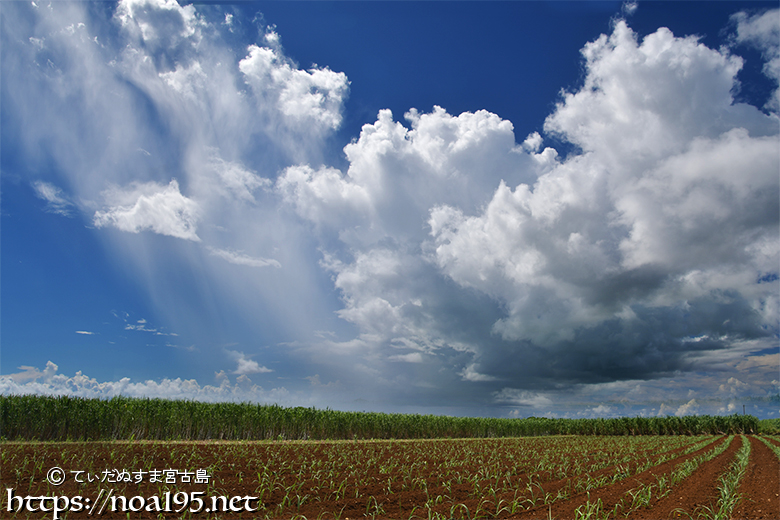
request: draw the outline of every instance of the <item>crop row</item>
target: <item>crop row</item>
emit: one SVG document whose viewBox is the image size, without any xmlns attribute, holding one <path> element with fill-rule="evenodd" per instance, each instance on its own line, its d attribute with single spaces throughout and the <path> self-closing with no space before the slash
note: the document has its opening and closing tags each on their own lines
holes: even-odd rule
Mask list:
<svg viewBox="0 0 780 520">
<path fill-rule="evenodd" d="M 757 433 L 760 421 L 752 416 L 629 417 L 606 419 L 553 419 L 532 417 L 523 419 L 473 418 L 409 414 L 389 414 L 293 408 L 245 403 L 207 403 L 181 400 L 139 399 L 116 397 L 106 400 L 62 396 L 0 395 L 0 439 L 61 441 L 66 440 L 289 440 L 478 438 L 553 435 L 685 435 Z"/>
<path fill-rule="evenodd" d="M 751 453 L 751 439 L 742 435 L 738 446 L 732 446 L 734 438 L 730 436 L 727 440 L 702 453 L 686 458 L 662 471 L 653 470 L 633 480 L 639 487 L 617 486 L 592 498 L 589 493 L 586 501 L 568 514 L 565 508 L 558 508 L 554 513 L 579 520 L 608 520 L 626 518 L 663 518 L 670 517 L 703 520 L 724 520 L 735 518 L 778 518 L 780 511 L 777 495 L 777 469 L 780 458 L 780 447 L 764 437 L 754 437 L 775 452 L 770 461 L 764 453 L 755 458 Z M 749 482 L 743 482 L 747 474 L 751 475 Z"/>
<path fill-rule="evenodd" d="M 3 485 L 14 487 L 25 494 L 50 492 L 43 478 L 47 469 L 56 464 L 68 471 L 74 469 L 97 473 L 105 467 L 148 469 L 166 467 L 206 468 L 213 478 L 208 494 L 260 496 L 263 505 L 258 517 L 287 518 L 300 514 L 310 518 L 369 516 L 404 518 L 454 517 L 463 518 L 507 516 L 620 481 L 653 466 L 713 443 L 715 437 L 665 437 L 544 437 L 509 439 L 345 442 L 227 443 L 198 444 L 192 443 L 5 443 L 2 452 L 2 467 L 16 469 L 3 474 Z M 161 496 L 172 488 L 164 484 L 135 486 L 128 485 L 117 493 Z M 69 482 L 71 493 L 88 494 L 90 485 Z"/>
<path fill-rule="evenodd" d="M 601 499 L 593 501 L 589 500 L 575 511 L 575 520 L 606 520 L 613 518 L 629 517 L 635 511 L 641 508 L 649 507 L 653 500 L 657 501 L 670 493 L 677 484 L 692 475 L 701 464 L 714 458 L 727 450 L 734 437 L 729 437 L 726 442 L 721 443 L 699 456 L 688 459 L 676 465 L 673 470 L 667 473 L 655 475 L 655 483 L 641 485 L 632 489 L 610 509 L 606 509 Z M 733 490 L 742 474 L 730 477 L 726 495 L 729 502 L 719 501 L 721 510 L 730 512 L 734 505 L 734 499 L 736 495 Z M 743 436 L 743 448 L 740 454 L 740 462 L 744 461 L 745 467 L 749 450 L 749 441 Z M 709 517 L 705 513 L 713 513 L 715 509 L 704 512 L 703 517 Z M 729 518 L 728 514 L 716 518 Z"/>
</svg>

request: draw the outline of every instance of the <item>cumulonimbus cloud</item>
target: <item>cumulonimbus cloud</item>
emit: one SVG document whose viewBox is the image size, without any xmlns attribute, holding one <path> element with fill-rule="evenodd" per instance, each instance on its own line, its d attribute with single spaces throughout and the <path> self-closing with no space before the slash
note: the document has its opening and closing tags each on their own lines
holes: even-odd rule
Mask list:
<svg viewBox="0 0 780 520">
<path fill-rule="evenodd" d="M 538 344 L 573 338 L 574 330 L 611 319 L 632 320 L 631 306 L 665 307 L 690 298 L 709 297 L 713 291 L 733 291 L 755 302 L 773 297 L 768 287 L 758 288 L 757 277 L 776 269 L 778 212 L 778 170 L 776 116 L 763 114 L 754 107 L 732 104 L 731 93 L 740 59 L 709 49 L 690 38 L 676 38 L 665 28 L 645 38 L 641 45 L 624 22 L 618 22 L 611 37 L 603 36 L 583 49 L 588 73 L 582 90 L 566 95 L 544 127 L 581 147 L 584 153 L 562 162 L 531 184 L 519 184 L 513 189 L 503 183 L 482 214 L 465 215 L 460 209 L 442 205 L 432 210 L 430 222 L 438 265 L 457 282 L 486 292 L 506 303 L 510 315 L 496 324 L 495 330 L 508 339 L 528 339 Z M 749 266 L 751 274 L 735 278 L 730 275 Z"/>
<path fill-rule="evenodd" d="M 452 116 L 437 107 L 431 114 L 408 113 L 410 129 L 393 120 L 389 111 L 381 112 L 375 124 L 365 126 L 358 140 L 344 148 L 350 163 L 347 172 L 298 166 L 287 169 L 276 185 L 301 216 L 326 230 L 331 225 L 350 256 L 332 249 L 323 264 L 331 270 L 345 305 L 339 316 L 357 325 L 378 351 L 395 361 L 404 349 L 428 353 L 471 352 L 472 360 L 459 366 L 460 377 L 471 382 L 500 381 L 508 387 L 532 384 L 539 370 L 560 381 L 594 381 L 603 378 L 645 377 L 682 369 L 683 361 L 691 350 L 726 349 L 737 339 L 769 338 L 778 328 L 776 279 L 778 248 L 778 116 L 732 100 L 742 60 L 724 50 L 709 49 L 692 37 L 677 37 L 663 27 L 640 41 L 624 21 L 616 21 L 613 32 L 584 46 L 585 76 L 582 88 L 566 94 L 545 123 L 546 132 L 576 145 L 581 151 L 562 160 L 552 148 L 543 149 L 538 132 L 516 146 L 511 123 L 485 112 Z M 466 290 L 485 294 L 504 314 L 486 313 L 481 334 L 502 339 L 485 343 L 462 341 L 465 330 L 447 327 L 439 311 L 444 305 L 431 277 L 442 276 Z M 546 349 L 548 360 L 538 359 L 538 348 Z M 689 337 L 705 337 L 707 341 L 691 344 Z"/>
</svg>

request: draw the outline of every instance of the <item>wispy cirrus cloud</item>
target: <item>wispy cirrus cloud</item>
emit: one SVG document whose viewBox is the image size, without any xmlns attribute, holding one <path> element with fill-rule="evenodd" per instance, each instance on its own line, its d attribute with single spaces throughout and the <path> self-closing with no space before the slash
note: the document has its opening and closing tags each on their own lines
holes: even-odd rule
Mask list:
<svg viewBox="0 0 780 520">
<path fill-rule="evenodd" d="M 154 298 L 156 307 L 178 328 L 207 323 L 185 306 L 213 310 L 216 301 L 231 302 L 252 298 L 272 308 L 259 310 L 240 303 L 235 310 L 250 322 L 257 313 L 276 313 L 275 326 L 299 335 L 302 318 L 320 327 L 333 313 L 322 304 L 327 288 L 317 280 L 328 278 L 320 269 L 305 226 L 280 207 L 274 185 L 279 169 L 296 163 L 323 160 L 326 143 L 340 125 L 349 83 L 345 74 L 317 66 L 301 67 L 287 56 L 274 29 L 261 26 L 252 43 L 237 47 L 222 15 L 215 19 L 205 10 L 168 1 L 126 1 L 102 11 L 90 11 L 85 4 L 14 5 L 8 16 L 26 21 L 6 32 L 5 42 L 21 47 L 4 65 L 4 78 L 33 67 L 37 74 L 8 83 L 7 95 L 19 102 L 3 104 L 16 107 L 7 120 L 24 121 L 15 137 L 20 152 L 38 158 L 41 143 L 58 143 L 47 151 L 71 190 L 60 197 L 81 201 L 79 206 L 120 259 Z M 177 262 L 185 272 L 199 272 L 190 285 L 197 296 L 184 305 L 177 303 L 180 281 L 160 266 Z M 271 284 L 264 268 L 241 272 L 229 264 L 251 267 L 277 267 Z M 37 106 L 31 99 L 46 100 Z"/>
<path fill-rule="evenodd" d="M 37 197 L 46 202 L 46 211 L 68 217 L 72 217 L 76 206 L 70 201 L 66 199 L 61 189 L 50 183 L 42 181 L 35 181 L 32 185 Z"/>
<path fill-rule="evenodd" d="M 156 327 L 150 326 L 145 318 L 141 318 L 131 322 L 129 313 L 118 313 L 112 310 L 112 314 L 124 322 L 124 330 L 131 331 L 145 332 L 150 333 L 156 336 L 170 336 L 177 337 L 179 334 L 172 332 L 166 332 Z"/>
<path fill-rule="evenodd" d="M 222 258 L 230 263 L 252 267 L 265 267 L 270 266 L 280 268 L 281 264 L 277 260 L 271 259 L 252 257 L 240 252 L 213 248 L 209 247 L 208 250 L 213 255 Z"/>
</svg>

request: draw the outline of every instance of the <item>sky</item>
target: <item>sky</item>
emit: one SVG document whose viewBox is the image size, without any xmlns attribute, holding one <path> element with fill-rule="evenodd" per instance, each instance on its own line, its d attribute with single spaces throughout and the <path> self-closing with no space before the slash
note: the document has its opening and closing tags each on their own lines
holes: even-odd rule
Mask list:
<svg viewBox="0 0 780 520">
<path fill-rule="evenodd" d="M 504 417 L 615 417 L 750 413 L 764 419 L 780 417 L 780 13 L 775 2 L 335 2 L 181 3 L 171 0 L 70 3 L 38 1 L 0 4 L 0 393 L 144 397 L 265 403 L 346 410 Z"/>
</svg>

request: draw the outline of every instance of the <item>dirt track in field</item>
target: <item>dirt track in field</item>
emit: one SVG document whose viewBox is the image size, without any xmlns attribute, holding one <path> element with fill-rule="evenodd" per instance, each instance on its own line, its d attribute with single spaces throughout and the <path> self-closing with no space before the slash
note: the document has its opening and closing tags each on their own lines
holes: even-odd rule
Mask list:
<svg viewBox="0 0 780 520">
<path fill-rule="evenodd" d="M 518 440 L 377 442 L 245 443 L 174 443 L 0 444 L 5 461 L 36 457 L 45 458 L 41 474 L 30 475 L 16 474 L 6 463 L 0 473 L 1 488 L 14 487 L 17 495 L 32 494 L 97 496 L 99 488 L 113 489 L 115 494 L 127 497 L 160 495 L 164 491 L 206 491 L 205 497 L 258 495 L 263 479 L 274 483 L 263 488 L 263 513 L 233 512 L 215 514 L 197 513 L 190 518 L 246 519 L 251 518 L 298 518 L 330 520 L 335 518 L 424 519 L 437 514 L 442 518 L 508 518 L 517 519 L 540 518 L 574 519 L 577 507 L 601 500 L 605 510 L 612 510 L 622 499 L 624 506 L 631 503 L 630 491 L 657 482 L 656 476 L 669 475 L 678 464 L 702 454 L 727 441 L 724 436 L 689 454 L 682 454 L 694 441 L 682 446 L 647 452 L 639 446 L 631 452 L 632 460 L 620 464 L 634 471 L 646 458 L 657 462 L 663 453 L 676 455 L 673 459 L 635 475 L 583 492 L 576 492 L 576 482 L 586 477 L 614 476 L 618 465 L 610 465 L 556 479 L 552 470 L 524 471 L 505 463 L 519 448 L 530 449 L 530 459 L 567 456 L 555 452 L 561 439 Z M 718 500 L 717 480 L 727 470 L 742 442 L 737 435 L 726 451 L 705 463 L 662 498 L 654 497 L 649 506 L 632 512 L 628 518 L 648 519 L 687 518 L 674 513 L 679 508 L 694 519 L 703 506 L 713 506 Z M 74 460 L 89 460 L 94 468 L 141 467 L 193 469 L 211 466 L 211 485 L 179 484 L 171 486 L 148 482 L 113 484 L 95 482 L 78 484 L 71 478 L 58 488 L 48 485 L 42 477 L 50 466 L 59 466 L 70 470 Z M 780 519 L 780 459 L 758 439 L 750 437 L 751 449 L 750 462 L 740 489 L 744 498 L 734 511 L 733 519 Z M 623 456 L 613 447 L 572 456 L 571 461 L 588 464 Z M 443 463 L 446 453 L 460 453 L 455 447 L 473 455 L 467 462 L 454 458 Z M 349 460 L 337 471 L 327 465 L 336 452 Z M 157 519 L 158 513 L 139 511 L 130 518 Z M 128 518 L 126 513 L 102 514 L 101 519 Z M 5 493 L 0 501 L 0 517 L 7 518 Z M 15 516 L 15 518 L 51 518 L 40 514 Z M 83 515 L 68 514 L 67 519 L 93 518 Z M 310 461 L 302 473 L 302 460 Z M 553 500 L 559 491 L 567 496 Z M 164 518 L 180 518 L 170 512 Z M 547 446 L 548 452 L 533 452 Z M 586 442 L 573 437 L 571 443 Z M 11 449 L 18 458 L 9 459 Z M 541 503 L 546 493 L 549 504 Z"/>
</svg>

